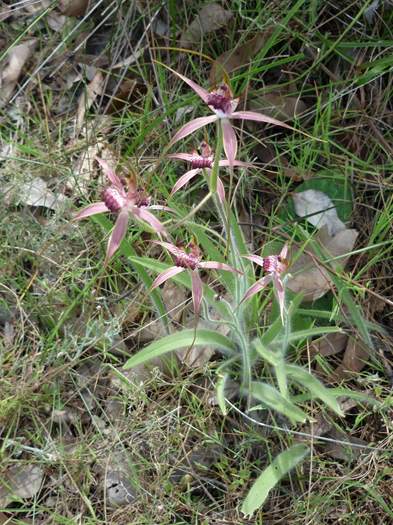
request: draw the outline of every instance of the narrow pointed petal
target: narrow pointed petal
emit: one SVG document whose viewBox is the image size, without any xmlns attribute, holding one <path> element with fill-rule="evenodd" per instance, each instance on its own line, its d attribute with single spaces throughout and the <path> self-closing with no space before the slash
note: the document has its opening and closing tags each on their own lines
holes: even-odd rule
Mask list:
<svg viewBox="0 0 393 525">
<path fill-rule="evenodd" d="M 184 271 L 184 268 L 176 266 L 173 266 L 160 273 L 154 281 L 152 285 L 152 290 L 156 288 L 172 277 Z"/>
<path fill-rule="evenodd" d="M 284 325 L 285 304 L 285 294 L 283 285 L 281 280 L 277 275 L 273 274 L 273 280 L 276 294 L 279 305 L 280 311 L 281 319 Z"/>
<path fill-rule="evenodd" d="M 200 98 L 206 103 L 210 94 L 209 92 L 187 77 L 179 73 L 171 68 L 167 66 L 166 67 L 191 87 Z"/>
<path fill-rule="evenodd" d="M 233 166 L 237 153 L 237 140 L 235 132 L 231 123 L 228 119 L 224 118 L 225 119 L 221 119 L 221 123 L 223 134 L 223 144 L 225 153 L 227 158 L 229 162 L 229 166 Z"/>
<path fill-rule="evenodd" d="M 197 270 L 193 271 L 192 272 L 192 292 L 194 311 L 197 316 L 199 316 L 203 293 L 203 284 L 201 279 Z"/>
<path fill-rule="evenodd" d="M 212 115 L 207 117 L 200 117 L 195 119 L 191 121 L 186 124 L 181 128 L 177 132 L 171 140 L 169 146 L 173 145 L 180 140 L 186 137 L 202 127 L 217 120 L 218 117 L 216 115 Z"/>
<path fill-rule="evenodd" d="M 220 177 L 217 177 L 217 193 L 221 203 L 224 203 L 225 201 L 225 191 L 224 186 Z"/>
<path fill-rule="evenodd" d="M 135 216 L 149 224 L 153 228 L 155 232 L 160 234 L 167 235 L 166 231 L 164 227 L 158 219 L 151 213 L 147 209 L 143 208 L 133 208 L 132 212 L 134 216 Z"/>
<path fill-rule="evenodd" d="M 258 168 L 258 166 L 254 164 L 237 160 L 234 160 L 233 165 L 233 166 L 237 167 L 250 168 Z M 227 167 L 230 165 L 228 160 L 226 159 L 224 160 L 220 160 L 219 162 L 219 166 L 222 167 Z"/>
<path fill-rule="evenodd" d="M 231 113 L 233 113 L 236 109 L 239 103 L 240 99 L 239 96 L 238 98 L 232 99 L 231 102 Z"/>
<path fill-rule="evenodd" d="M 248 289 L 243 298 L 241 302 L 242 302 L 249 299 L 254 295 L 263 289 L 268 283 L 271 279 L 271 275 L 267 275 L 258 281 Z"/>
<path fill-rule="evenodd" d="M 86 207 L 77 213 L 73 219 L 74 220 L 80 220 L 87 217 L 97 214 L 108 212 L 110 211 L 107 207 L 104 202 L 98 202 L 90 205 Z"/>
<path fill-rule="evenodd" d="M 249 111 L 238 111 L 240 112 L 235 112 L 230 115 L 230 118 L 237 119 L 256 121 L 275 125 L 283 127 L 294 130 L 294 128 L 288 125 L 281 121 L 263 114 L 255 112 Z"/>
<path fill-rule="evenodd" d="M 176 213 L 177 212 L 173 209 L 167 206 L 159 205 L 149 205 L 148 208 L 149 210 L 166 211 L 174 213 Z"/>
<path fill-rule="evenodd" d="M 285 243 L 280 253 L 280 257 L 283 259 L 286 259 L 288 254 L 288 245 L 289 244 Z"/>
<path fill-rule="evenodd" d="M 97 161 L 100 165 L 104 173 L 111 183 L 118 189 L 124 191 L 123 186 L 120 179 L 116 174 L 110 167 L 107 162 L 100 158 L 99 157 L 95 157 Z"/>
<path fill-rule="evenodd" d="M 174 154 L 169 154 L 168 153 L 167 158 L 187 161 L 191 163 L 195 156 L 194 154 L 186 153 L 176 153 Z"/>
<path fill-rule="evenodd" d="M 199 263 L 199 267 L 205 269 L 210 269 L 223 270 L 228 271 L 233 273 L 237 273 L 241 275 L 244 273 L 224 263 L 219 262 L 215 261 L 203 261 Z"/>
<path fill-rule="evenodd" d="M 107 249 L 106 260 L 108 260 L 112 257 L 119 247 L 126 234 L 129 216 L 127 211 L 121 211 L 117 217 L 116 222 L 109 239 Z"/>
<path fill-rule="evenodd" d="M 191 170 L 187 172 L 178 179 L 173 188 L 171 192 L 171 196 L 172 195 L 182 188 L 184 186 L 194 177 L 201 171 L 200 168 L 196 168 Z"/>
<path fill-rule="evenodd" d="M 182 250 L 176 246 L 170 243 L 162 241 L 151 241 L 155 244 L 157 244 L 168 250 L 168 251 L 176 257 L 177 257 L 180 255 L 184 254 L 183 250 Z"/>
<path fill-rule="evenodd" d="M 257 264 L 258 265 L 263 267 L 264 263 L 264 258 L 256 255 L 250 255 L 248 256 L 242 256 L 245 258 Z"/>
</svg>

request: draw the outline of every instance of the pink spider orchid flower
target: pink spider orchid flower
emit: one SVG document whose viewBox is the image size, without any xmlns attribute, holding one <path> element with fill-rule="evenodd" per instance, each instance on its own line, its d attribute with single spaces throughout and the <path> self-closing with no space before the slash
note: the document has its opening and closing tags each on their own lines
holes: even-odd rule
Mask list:
<svg viewBox="0 0 393 525">
<path fill-rule="evenodd" d="M 168 68 L 192 88 L 196 93 L 209 107 L 214 113 L 214 115 L 203 117 L 199 117 L 185 124 L 174 136 L 170 142 L 169 147 L 191 134 L 195 131 L 208 124 L 219 120 L 221 124 L 223 136 L 223 144 L 225 153 L 231 167 L 235 165 L 234 163 L 236 158 L 238 145 L 236 135 L 231 120 L 236 119 L 256 121 L 275 125 L 291 129 L 292 127 L 278 120 L 257 112 L 249 111 L 235 111 L 239 102 L 239 98 L 234 98 L 230 87 L 225 83 L 220 84 L 218 88 L 209 92 L 190 79 L 185 76 L 180 74 L 172 69 Z"/>
<path fill-rule="evenodd" d="M 214 164 L 214 157 L 212 148 L 206 142 L 202 142 L 200 146 L 200 154 L 195 150 L 191 153 L 181 153 L 169 154 L 167 158 L 183 160 L 190 162 L 192 169 L 188 171 L 178 179 L 172 190 L 171 196 L 179 190 L 204 169 L 210 172 Z M 223 184 L 220 178 L 217 176 L 217 191 L 220 201 L 225 202 L 225 192 Z M 253 164 L 235 160 L 233 162 L 233 166 L 248 168 L 249 167 L 254 167 Z M 229 167 L 229 160 L 220 160 L 218 164 L 221 167 Z"/>
<path fill-rule="evenodd" d="M 126 189 L 122 181 L 108 165 L 103 159 L 96 158 L 111 184 L 105 188 L 102 194 L 102 201 L 94 203 L 86 207 L 77 213 L 73 220 L 80 220 L 93 215 L 103 213 L 117 213 L 117 218 L 113 229 L 108 241 L 106 256 L 106 262 L 112 257 L 119 247 L 126 234 L 128 224 L 130 215 L 147 223 L 159 234 L 166 236 L 167 234 L 164 227 L 160 222 L 149 210 L 163 210 L 172 211 L 164 206 L 154 205 L 150 205 L 151 198 L 147 196 L 144 191 L 136 187 L 135 183 L 131 182 L 128 183 L 128 189 Z"/>
<path fill-rule="evenodd" d="M 245 294 L 242 301 L 247 300 L 264 288 L 272 280 L 277 297 L 280 309 L 281 320 L 284 322 L 285 302 L 285 298 L 284 285 L 282 279 L 282 275 L 287 270 L 288 266 L 287 256 L 288 252 L 288 245 L 285 243 L 279 255 L 271 255 L 266 257 L 262 257 L 255 255 L 244 256 L 244 257 L 262 267 L 267 274 L 250 287 Z"/>
<path fill-rule="evenodd" d="M 243 273 L 224 263 L 213 261 L 202 261 L 199 247 L 192 243 L 188 252 L 168 242 L 152 241 L 156 244 L 158 244 L 167 249 L 174 257 L 175 265 L 163 271 L 157 276 L 152 285 L 153 290 L 169 279 L 182 272 L 188 270 L 191 272 L 192 286 L 192 294 L 194 311 L 197 316 L 199 315 L 203 294 L 203 284 L 198 270 L 210 269 L 223 270 L 235 273 L 241 274 Z"/>
</svg>

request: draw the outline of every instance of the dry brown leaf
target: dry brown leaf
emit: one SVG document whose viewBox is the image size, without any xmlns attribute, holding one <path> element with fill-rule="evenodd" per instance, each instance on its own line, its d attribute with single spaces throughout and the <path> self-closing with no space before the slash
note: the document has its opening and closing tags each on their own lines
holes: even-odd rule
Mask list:
<svg viewBox="0 0 393 525">
<path fill-rule="evenodd" d="M 82 127 L 86 111 L 88 111 L 98 96 L 99 96 L 103 93 L 104 85 L 104 77 L 101 71 L 96 71 L 93 78 L 84 91 L 81 96 L 78 102 L 78 105 L 76 121 L 76 130 L 75 134 L 78 135 Z"/>
<path fill-rule="evenodd" d="M 89 0 L 59 0 L 59 9 L 62 14 L 70 17 L 72 16 L 76 17 L 83 16 L 86 11 L 88 6 Z"/>
<path fill-rule="evenodd" d="M 49 26 L 53 31 L 58 32 L 62 31 L 66 23 L 67 19 L 65 15 L 61 14 L 55 10 L 50 13 L 49 13 L 47 17 L 47 21 Z"/>
<path fill-rule="evenodd" d="M 334 428 L 326 435 L 331 439 L 338 440 L 335 442 L 328 442 L 324 443 L 323 448 L 324 452 L 334 459 L 342 460 L 349 463 L 357 459 L 362 452 L 362 448 L 355 445 L 360 445 L 367 446 L 367 442 L 364 440 L 347 434 L 347 433 Z M 342 443 L 342 441 L 348 442 L 346 444 Z"/>
<path fill-rule="evenodd" d="M 344 350 L 347 344 L 348 340 L 348 335 L 344 333 L 338 333 L 330 333 L 323 337 L 316 340 L 311 343 L 310 348 L 311 354 L 316 355 L 320 355 L 326 357 L 337 354 Z"/>
<path fill-rule="evenodd" d="M 217 350 L 214 346 L 207 345 L 205 346 L 195 346 L 179 349 L 175 352 L 181 362 L 191 368 L 200 368 L 210 361 L 211 358 Z M 218 313 L 212 309 L 209 308 L 209 319 L 211 320 L 200 319 L 198 323 L 198 328 L 216 331 L 226 336 L 229 333 L 230 329 L 227 324 L 220 322 L 220 317 Z M 188 327 L 193 329 L 195 325 L 195 319 L 193 315 L 189 320 Z"/>
<path fill-rule="evenodd" d="M 304 112 L 307 108 L 306 103 L 297 97 L 289 96 L 279 90 L 273 93 L 258 93 L 250 94 L 247 99 L 247 109 L 262 113 L 273 118 L 277 118 L 285 121 L 292 120 Z"/>
<path fill-rule="evenodd" d="M 50 0 L 34 0 L 36 1 L 27 2 L 23 2 L 23 14 L 34 15 L 39 14 L 37 13 L 41 12 L 49 7 L 51 3 Z M 20 16 L 21 12 L 17 9 L 15 14 L 16 14 Z"/>
<path fill-rule="evenodd" d="M 97 141 L 91 146 L 84 150 L 74 164 L 72 177 L 68 178 L 66 184 L 67 190 L 72 193 L 77 190 L 77 193 L 83 195 L 88 191 L 90 184 L 96 173 L 95 166 L 97 166 L 95 159 L 97 156 L 106 161 L 111 168 L 115 169 L 117 162 L 116 157 L 105 142 L 101 141 Z"/>
<path fill-rule="evenodd" d="M 370 354 L 370 350 L 366 344 L 359 339 L 351 337 L 348 342 L 341 364 L 335 369 L 329 377 L 329 380 L 334 381 L 339 381 L 353 377 L 353 375 L 359 373 L 367 364 Z"/>
<path fill-rule="evenodd" d="M 14 11 L 12 10 L 11 6 L 4 3 L 5 2 L 0 2 L 0 22 L 1 22 L 12 16 Z"/>
<path fill-rule="evenodd" d="M 60 193 L 55 193 L 49 189 L 47 184 L 41 177 L 31 177 L 20 183 L 15 182 L 4 186 L 2 190 L 6 196 L 5 201 L 6 205 L 20 205 L 20 204 L 29 206 L 42 207 L 56 211 L 62 209 L 69 199 Z"/>
<path fill-rule="evenodd" d="M 180 40 L 180 47 L 185 48 L 189 48 L 200 43 L 204 36 L 209 33 L 217 30 L 226 25 L 233 15 L 230 11 L 226 10 L 220 5 L 216 3 L 211 3 L 202 7 L 202 9 L 189 26 L 182 34 Z"/>
<path fill-rule="evenodd" d="M 318 264 L 317 257 L 314 258 L 307 254 L 303 253 L 290 267 L 290 274 L 286 282 L 289 289 L 295 293 L 303 292 L 304 296 L 304 301 L 313 301 L 323 296 L 333 286 L 328 271 L 322 266 Z M 351 252 L 358 236 L 358 231 L 354 229 L 346 229 L 337 233 L 334 237 L 330 237 L 325 226 L 315 236 L 314 240 L 319 242 L 322 248 L 333 257 L 342 256 Z M 330 263 L 331 268 L 334 269 L 340 266 L 344 267 L 350 255 L 348 255 Z M 291 249 L 290 259 L 293 259 L 296 254 L 296 249 Z"/>
<path fill-rule="evenodd" d="M 8 101 L 11 97 L 18 80 L 22 72 L 24 66 L 32 54 L 37 44 L 37 39 L 31 39 L 15 46 L 9 51 L 8 58 L 8 63 L 7 65 L 0 74 L 0 108 L 2 108 Z"/>
<path fill-rule="evenodd" d="M 258 33 L 254 37 L 243 44 L 227 51 L 220 55 L 213 63 L 210 74 L 210 81 L 213 85 L 221 81 L 224 76 L 224 72 L 228 74 L 248 64 L 253 57 L 259 52 L 271 34 L 273 29 L 271 28 L 263 32 Z"/>
<path fill-rule="evenodd" d="M 300 217 L 306 217 L 306 220 L 318 229 L 322 229 L 326 225 L 329 235 L 333 236 L 337 234 L 338 232 L 346 229 L 345 224 L 339 219 L 335 205 L 328 195 L 321 191 L 313 189 L 309 189 L 304 191 L 294 193 L 292 196 L 296 214 Z"/>
<path fill-rule="evenodd" d="M 164 303 L 166 310 L 171 319 L 176 322 L 180 321 L 184 311 L 186 305 L 185 304 L 188 294 L 185 288 L 178 285 L 174 282 L 168 279 L 165 283 L 161 291 L 162 295 L 162 299 Z"/>
<path fill-rule="evenodd" d="M 14 498 L 28 499 L 34 497 L 40 489 L 44 475 L 44 471 L 39 466 L 31 464 L 24 465 L 15 465 L 9 468 L 1 478 L 0 483 L 0 507 L 5 507 L 12 502 Z"/>
<path fill-rule="evenodd" d="M 107 504 L 112 507 L 120 507 L 129 504 L 136 499 L 137 494 L 135 488 L 130 480 L 133 479 L 133 471 L 132 466 L 135 460 L 128 451 L 119 450 L 115 450 L 108 455 L 105 459 L 98 462 L 95 469 L 101 481 L 103 490 L 106 496 Z"/>
</svg>

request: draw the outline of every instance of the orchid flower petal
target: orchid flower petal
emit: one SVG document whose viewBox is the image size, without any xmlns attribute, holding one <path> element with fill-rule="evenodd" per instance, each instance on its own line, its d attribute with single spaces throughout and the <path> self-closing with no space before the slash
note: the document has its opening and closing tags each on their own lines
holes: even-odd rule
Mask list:
<svg viewBox="0 0 393 525">
<path fill-rule="evenodd" d="M 288 129 L 295 129 L 281 121 L 263 114 L 255 112 L 249 111 L 238 111 L 240 112 L 235 112 L 230 115 L 230 118 L 238 119 L 255 121 L 262 122 L 279 126 L 284 127 Z"/>
<path fill-rule="evenodd" d="M 93 215 L 108 212 L 110 211 L 104 202 L 98 202 L 89 205 L 77 213 L 73 219 L 74 220 L 80 220 Z"/>
<path fill-rule="evenodd" d="M 166 67 L 186 83 L 192 88 L 195 92 L 203 101 L 203 102 L 207 103 L 210 93 L 192 80 L 185 76 L 179 73 L 171 68 L 167 66 Z"/>
<path fill-rule="evenodd" d="M 224 263 L 219 262 L 215 261 L 203 261 L 199 263 L 199 267 L 205 269 L 210 269 L 223 270 L 228 271 L 234 273 L 242 274 L 244 273 Z"/>
<path fill-rule="evenodd" d="M 203 284 L 199 274 L 197 270 L 191 272 L 192 282 L 192 292 L 194 311 L 197 316 L 199 315 L 202 300 L 203 294 Z"/>
<path fill-rule="evenodd" d="M 186 137 L 202 127 L 217 120 L 218 117 L 215 115 L 204 117 L 199 117 L 187 123 L 181 128 L 177 132 L 171 140 L 169 146 L 173 145 L 180 140 Z"/>
<path fill-rule="evenodd" d="M 172 266 L 159 274 L 154 281 L 151 288 L 152 290 L 156 288 L 172 277 L 184 271 L 184 268 L 176 266 Z"/>
<path fill-rule="evenodd" d="M 127 211 L 121 211 L 117 217 L 116 222 L 109 239 L 107 249 L 106 260 L 108 260 L 112 257 L 119 247 L 124 237 L 125 237 L 127 228 L 129 215 Z"/>
<path fill-rule="evenodd" d="M 236 109 L 239 103 L 240 99 L 239 96 L 238 98 L 232 99 L 231 102 L 231 113 L 233 113 Z"/>
<path fill-rule="evenodd" d="M 223 144 L 225 153 L 227 158 L 229 162 L 229 166 L 233 166 L 236 157 L 237 151 L 237 140 L 235 132 L 231 123 L 227 118 L 221 119 L 221 123 L 223 134 Z"/>
<path fill-rule="evenodd" d="M 177 211 L 167 206 L 159 205 L 149 205 L 148 208 L 149 210 L 166 211 L 174 213 Z"/>
<path fill-rule="evenodd" d="M 280 253 L 280 257 L 283 259 L 286 259 L 288 254 L 288 245 L 289 244 L 285 243 Z"/>
<path fill-rule="evenodd" d="M 184 254 L 184 251 L 179 248 L 176 246 L 170 243 L 162 241 L 157 241 L 153 240 L 152 242 L 161 246 L 166 249 L 172 254 L 176 257 L 180 256 Z"/>
<path fill-rule="evenodd" d="M 178 179 L 173 188 L 171 192 L 171 196 L 172 195 L 182 188 L 185 185 L 194 177 L 201 171 L 200 168 L 196 168 L 191 170 L 187 172 Z"/>
<path fill-rule="evenodd" d="M 107 162 L 102 159 L 98 157 L 94 157 L 100 165 L 105 175 L 109 180 L 115 187 L 123 192 L 124 190 L 123 185 L 120 179 L 116 174 L 113 169 L 111 169 Z"/>
<path fill-rule="evenodd" d="M 250 255 L 248 256 L 242 256 L 245 258 L 257 264 L 258 265 L 263 267 L 264 263 L 264 258 L 256 255 Z"/>
<path fill-rule="evenodd" d="M 166 236 L 167 234 L 164 227 L 158 219 L 151 213 L 145 208 L 141 207 L 142 208 L 133 208 L 132 213 L 135 216 L 149 224 L 156 232 L 162 234 Z"/>
<path fill-rule="evenodd" d="M 285 294 L 283 284 L 280 278 L 280 277 L 275 274 L 273 274 L 273 281 L 277 298 L 279 304 L 280 312 L 281 319 L 284 325 L 285 302 Z"/>
<path fill-rule="evenodd" d="M 221 203 L 224 203 L 225 201 L 225 191 L 224 186 L 220 177 L 217 177 L 217 193 Z"/>
<path fill-rule="evenodd" d="M 195 157 L 195 155 L 190 153 L 183 153 L 179 152 L 181 153 L 169 154 L 168 153 L 167 158 L 179 160 L 183 160 L 188 162 L 192 162 Z"/>
<path fill-rule="evenodd" d="M 254 168 L 259 167 L 254 164 L 237 160 L 234 160 L 233 165 L 233 166 L 237 167 L 250 168 Z M 219 161 L 219 166 L 222 167 L 226 167 L 230 166 L 229 160 L 225 159 Z"/>
<path fill-rule="evenodd" d="M 271 275 L 267 275 L 263 277 L 263 278 L 259 280 L 247 290 L 241 302 L 242 302 L 249 299 L 254 295 L 263 289 L 271 280 Z"/>
</svg>

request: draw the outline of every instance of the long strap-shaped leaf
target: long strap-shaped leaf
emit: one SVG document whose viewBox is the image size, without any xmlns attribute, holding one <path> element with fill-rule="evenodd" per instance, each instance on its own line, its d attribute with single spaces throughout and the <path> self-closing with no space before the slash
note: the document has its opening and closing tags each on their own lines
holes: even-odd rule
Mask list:
<svg viewBox="0 0 393 525">
<path fill-rule="evenodd" d="M 271 489 L 292 469 L 306 456 L 309 450 L 308 447 L 302 444 L 296 444 L 278 455 L 266 469 L 262 473 L 253 484 L 242 505 L 241 512 L 245 515 L 251 517 L 255 511 L 259 509 L 264 503 Z"/>
<path fill-rule="evenodd" d="M 231 353 L 235 352 L 235 345 L 230 339 L 219 333 L 211 330 L 197 330 L 189 329 L 171 334 L 157 341 L 153 342 L 133 356 L 125 363 L 124 368 L 129 369 L 172 351 L 180 348 L 192 346 L 200 346 L 211 345 L 218 349 Z"/>
<path fill-rule="evenodd" d="M 291 377 L 299 384 L 310 391 L 313 396 L 320 399 L 328 406 L 340 416 L 344 415 L 340 406 L 336 399 L 337 395 L 333 389 L 326 388 L 319 380 L 306 370 L 304 368 L 294 365 L 287 365 L 285 365 L 285 373 Z"/>
<path fill-rule="evenodd" d="M 262 402 L 264 407 L 268 407 L 284 415 L 293 422 L 305 422 L 308 415 L 290 401 L 281 395 L 281 394 L 277 389 L 266 383 L 258 382 L 251 382 L 250 393 L 253 398 Z"/>
</svg>

